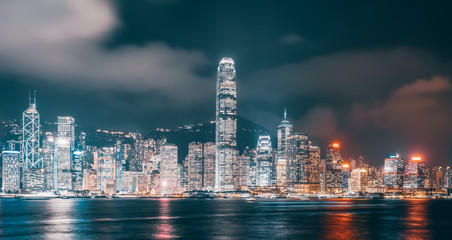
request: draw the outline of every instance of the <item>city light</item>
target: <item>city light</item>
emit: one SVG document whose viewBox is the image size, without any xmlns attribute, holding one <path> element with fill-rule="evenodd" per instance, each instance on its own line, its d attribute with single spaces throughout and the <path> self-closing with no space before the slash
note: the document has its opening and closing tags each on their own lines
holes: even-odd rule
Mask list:
<svg viewBox="0 0 452 240">
<path fill-rule="evenodd" d="M 341 146 L 337 143 L 333 143 L 332 145 L 334 148 L 338 148 Z"/>
<path fill-rule="evenodd" d="M 421 157 L 412 157 L 412 160 L 415 161 L 421 161 Z"/>
</svg>

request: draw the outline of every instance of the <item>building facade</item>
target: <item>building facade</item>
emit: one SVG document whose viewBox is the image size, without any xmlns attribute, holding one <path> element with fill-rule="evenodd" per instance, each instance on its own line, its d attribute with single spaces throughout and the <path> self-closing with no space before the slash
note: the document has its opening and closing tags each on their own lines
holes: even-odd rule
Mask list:
<svg viewBox="0 0 452 240">
<path fill-rule="evenodd" d="M 390 188 L 401 189 L 403 186 L 404 162 L 402 158 L 401 158 L 399 154 L 395 154 L 397 155 L 392 155 L 388 158 L 385 159 L 384 170 L 384 183 L 386 187 Z"/>
<path fill-rule="evenodd" d="M 3 151 L 1 155 L 2 155 L 2 191 L 6 193 L 18 193 L 20 190 L 20 181 L 21 177 L 20 170 L 20 165 L 21 151 Z"/>
<path fill-rule="evenodd" d="M 216 146 L 215 189 L 217 191 L 234 190 L 235 186 L 234 177 L 234 163 L 238 155 L 236 138 L 237 136 L 237 104 L 236 81 L 236 72 L 234 62 L 231 58 L 225 57 L 219 63 L 217 74 L 216 101 L 216 135 L 215 142 Z"/>
<path fill-rule="evenodd" d="M 272 187 L 272 175 L 273 163 L 272 144 L 270 135 L 259 135 L 256 151 L 256 187 Z"/>
<path fill-rule="evenodd" d="M 287 120 L 287 113 L 285 109 L 284 114 L 284 118 L 280 125 L 278 126 L 277 135 L 278 140 L 277 145 L 277 153 L 276 178 L 277 186 L 287 186 L 288 182 L 288 177 L 287 175 L 288 171 L 289 155 L 289 149 L 290 147 L 288 139 L 292 134 L 293 125 Z"/>
</svg>

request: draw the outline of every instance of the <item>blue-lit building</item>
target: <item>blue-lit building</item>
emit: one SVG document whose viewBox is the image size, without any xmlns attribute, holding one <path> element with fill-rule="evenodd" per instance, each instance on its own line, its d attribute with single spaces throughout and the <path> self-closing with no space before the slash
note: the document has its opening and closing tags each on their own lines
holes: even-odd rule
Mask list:
<svg viewBox="0 0 452 240">
<path fill-rule="evenodd" d="M 343 164 L 342 167 L 342 192 L 347 192 L 349 188 L 349 182 L 350 172 L 349 165 L 347 164 Z"/>
</svg>

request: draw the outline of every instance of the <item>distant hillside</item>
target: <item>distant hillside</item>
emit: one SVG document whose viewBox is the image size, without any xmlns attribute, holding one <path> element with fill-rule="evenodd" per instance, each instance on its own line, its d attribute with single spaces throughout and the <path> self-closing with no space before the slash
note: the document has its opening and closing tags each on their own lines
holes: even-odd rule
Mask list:
<svg viewBox="0 0 452 240">
<path fill-rule="evenodd" d="M 171 130 L 167 132 L 163 131 L 154 131 L 148 134 L 147 137 L 156 138 L 167 137 L 167 142 L 176 144 L 178 147 L 178 155 L 180 162 L 184 159 L 188 152 L 188 144 L 191 142 L 215 142 L 215 123 L 207 123 L 203 124 L 193 125 L 178 128 L 175 130 Z M 257 147 L 256 146 L 259 135 L 266 134 L 271 134 L 273 145 L 276 146 L 276 138 L 267 129 L 245 118 L 239 116 L 237 126 L 238 130 L 237 137 L 237 141 L 238 149 L 241 153 L 246 146 L 253 148 Z"/>
</svg>

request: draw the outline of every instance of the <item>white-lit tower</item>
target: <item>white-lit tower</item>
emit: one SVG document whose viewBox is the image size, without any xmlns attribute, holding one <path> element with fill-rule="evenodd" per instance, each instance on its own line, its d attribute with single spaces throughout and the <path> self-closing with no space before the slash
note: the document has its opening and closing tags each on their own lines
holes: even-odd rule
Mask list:
<svg viewBox="0 0 452 240">
<path fill-rule="evenodd" d="M 217 75 L 216 102 L 216 151 L 215 174 L 215 190 L 217 191 L 234 190 L 235 185 L 234 178 L 234 163 L 238 154 L 236 149 L 237 145 L 236 141 L 237 131 L 237 106 L 236 83 L 236 72 L 234 62 L 231 58 L 225 57 L 220 61 L 218 68 Z"/>
<path fill-rule="evenodd" d="M 40 116 L 36 108 L 36 93 L 34 93 L 34 102 L 31 102 L 31 95 L 29 101 L 29 107 L 23 114 L 23 142 L 22 146 L 23 152 L 23 160 L 24 164 L 23 166 L 24 170 L 31 169 L 42 169 L 42 160 L 39 154 L 40 132 Z"/>
<path fill-rule="evenodd" d="M 259 135 L 256 151 L 257 158 L 256 165 L 256 186 L 261 187 L 271 187 L 272 183 L 272 168 L 273 170 L 272 147 L 271 139 L 270 135 Z"/>
<path fill-rule="evenodd" d="M 284 119 L 278 127 L 277 136 L 278 140 L 277 145 L 277 161 L 276 165 L 277 185 L 280 186 L 287 186 L 287 166 L 289 158 L 289 142 L 288 140 L 292 133 L 293 126 L 287 119 L 287 113 L 285 108 L 284 113 Z"/>
</svg>

